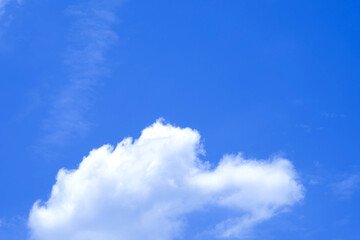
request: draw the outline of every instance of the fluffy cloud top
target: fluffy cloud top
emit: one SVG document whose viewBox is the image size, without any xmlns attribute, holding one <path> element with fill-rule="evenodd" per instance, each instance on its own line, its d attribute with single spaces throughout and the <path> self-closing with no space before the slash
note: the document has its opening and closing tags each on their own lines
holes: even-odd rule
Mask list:
<svg viewBox="0 0 360 240">
<path fill-rule="evenodd" d="M 215 168 L 211 168 L 210 164 L 199 159 L 202 150 L 199 133 L 195 130 L 177 127 L 158 121 L 151 126 L 143 130 L 139 139 L 126 138 L 114 148 L 110 144 L 91 151 L 89 156 L 85 157 L 76 170 L 60 169 L 49 200 L 44 203 L 36 202 L 30 212 L 29 223 L 34 240 L 138 240 L 143 239 L 164 240 L 173 239 L 181 235 L 187 215 L 197 210 L 208 209 L 207 214 L 212 215 L 212 209 L 221 209 L 235 213 L 236 217 L 222 219 L 217 225 L 207 227 L 223 237 L 239 237 L 256 224 L 270 218 L 280 210 L 294 204 L 303 198 L 302 186 L 298 181 L 292 165 L 287 159 L 277 158 L 270 161 L 246 160 L 240 155 L 226 155 Z"/>
</svg>

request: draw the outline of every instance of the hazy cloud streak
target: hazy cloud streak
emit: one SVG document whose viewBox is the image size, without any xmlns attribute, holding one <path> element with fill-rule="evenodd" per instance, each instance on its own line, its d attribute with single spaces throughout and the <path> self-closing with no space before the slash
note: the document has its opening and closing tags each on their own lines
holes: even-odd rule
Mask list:
<svg viewBox="0 0 360 240">
<path fill-rule="evenodd" d="M 346 177 L 342 180 L 334 184 L 333 185 L 333 189 L 336 195 L 337 194 L 340 198 L 344 199 L 348 199 L 351 198 L 354 193 L 359 190 L 360 190 L 360 175 L 354 174 L 351 175 Z"/>
<path fill-rule="evenodd" d="M 91 123 L 87 118 L 86 115 L 91 106 L 93 95 L 102 77 L 106 76 L 108 70 L 106 66 L 106 60 L 104 56 L 110 45 L 117 39 L 117 35 L 111 28 L 116 21 L 113 8 L 119 4 L 111 3 L 99 3 L 94 1 L 70 7 L 67 11 L 68 16 L 76 19 L 71 28 L 69 36 L 69 46 L 64 58 L 64 63 L 67 69 L 68 75 L 67 83 L 65 84 L 53 103 L 50 111 L 50 115 L 45 122 L 45 128 L 46 132 L 44 142 L 56 145 L 61 145 L 71 138 L 75 136 L 86 134 Z"/>
</svg>

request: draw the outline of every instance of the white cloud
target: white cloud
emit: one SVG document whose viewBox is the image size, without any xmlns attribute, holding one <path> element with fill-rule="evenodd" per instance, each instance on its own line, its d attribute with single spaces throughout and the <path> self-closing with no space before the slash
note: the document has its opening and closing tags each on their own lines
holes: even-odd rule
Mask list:
<svg viewBox="0 0 360 240">
<path fill-rule="evenodd" d="M 184 231 L 187 214 L 200 210 L 207 209 L 206 213 L 211 217 L 213 208 L 222 209 L 236 213 L 236 217 L 222 219 L 216 226 L 207 226 L 222 237 L 241 237 L 256 224 L 270 218 L 283 209 L 296 203 L 303 198 L 303 187 L 298 181 L 294 168 L 288 160 L 280 158 L 265 161 L 244 159 L 241 155 L 226 155 L 215 168 L 211 168 L 210 164 L 199 159 L 199 155 L 203 152 L 199 133 L 195 130 L 177 127 L 159 121 L 143 130 L 139 139 L 126 138 L 114 148 L 109 145 L 93 150 L 85 157 L 76 170 L 60 170 L 49 200 L 44 203 L 36 202 L 30 212 L 29 223 L 33 238 L 39 240 L 134 240 L 147 239 L 162 240 L 173 239 Z"/>
</svg>

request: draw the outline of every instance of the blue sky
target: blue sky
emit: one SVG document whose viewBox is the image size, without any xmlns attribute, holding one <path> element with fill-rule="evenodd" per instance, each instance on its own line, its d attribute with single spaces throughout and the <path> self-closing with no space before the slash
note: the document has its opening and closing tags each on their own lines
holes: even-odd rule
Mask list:
<svg viewBox="0 0 360 240">
<path fill-rule="evenodd" d="M 120 1 L 110 0 L 99 3 L 95 1 L 71 1 L 24 0 L 20 2 L 0 0 L 0 62 L 0 239 L 29 239 L 31 230 L 28 226 L 29 214 L 35 201 L 48 200 L 60 168 L 76 169 L 88 152 L 105 144 L 115 145 L 126 137 L 139 138 L 141 131 L 161 117 L 174 126 L 189 127 L 198 131 L 206 154 L 199 157 L 215 168 L 224 154 L 243 153 L 243 158 L 254 160 L 284 158 L 291 162 L 298 176 L 297 183 L 303 186 L 305 196 L 287 207 L 281 206 L 271 217 L 252 226 L 246 237 L 254 239 L 359 239 L 360 156 L 360 107 L 360 69 L 360 34 L 358 30 L 360 3 L 356 1 L 238 1 L 150 1 L 136 0 Z M 184 225 L 178 239 L 215 239 L 219 236 L 206 233 L 225 216 L 236 215 L 231 207 L 226 210 L 213 207 L 204 213 L 194 212 L 181 215 Z"/>
</svg>

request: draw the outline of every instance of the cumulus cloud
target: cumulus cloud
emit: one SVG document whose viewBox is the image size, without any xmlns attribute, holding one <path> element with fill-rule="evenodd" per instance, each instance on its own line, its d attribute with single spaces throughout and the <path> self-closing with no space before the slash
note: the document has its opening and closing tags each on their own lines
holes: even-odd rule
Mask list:
<svg viewBox="0 0 360 240">
<path fill-rule="evenodd" d="M 199 133 L 193 129 L 176 127 L 159 120 L 142 131 L 141 136 L 137 139 L 126 138 L 115 147 L 106 145 L 92 151 L 79 165 L 78 169 L 72 170 L 60 169 L 49 199 L 43 203 L 39 201 L 34 204 L 29 217 L 29 225 L 34 240 L 137 240 L 144 239 L 165 240 L 177 238 L 186 230 L 186 216 L 199 210 L 207 209 L 206 213 L 209 217 L 213 215 L 212 209 L 222 209 L 232 213 L 230 217 L 224 217 L 216 224 L 208 226 L 219 237 L 241 237 L 255 225 L 273 216 L 283 209 L 296 203 L 303 198 L 303 188 L 297 178 L 296 171 L 288 160 L 281 158 L 266 160 L 245 159 L 240 155 L 225 155 L 215 167 L 199 158 L 203 152 Z"/>
</svg>

